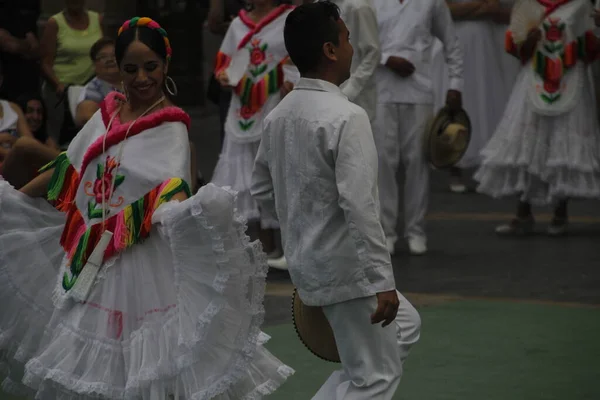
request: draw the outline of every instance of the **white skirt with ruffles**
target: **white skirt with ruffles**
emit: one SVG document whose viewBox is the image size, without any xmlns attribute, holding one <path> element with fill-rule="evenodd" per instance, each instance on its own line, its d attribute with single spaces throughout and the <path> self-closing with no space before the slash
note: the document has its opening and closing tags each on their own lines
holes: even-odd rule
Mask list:
<svg viewBox="0 0 600 400">
<path fill-rule="evenodd" d="M 600 129 L 597 118 L 595 100 L 592 93 L 593 86 L 587 75 L 581 98 L 575 108 L 558 116 L 545 116 L 537 113 L 527 99 L 530 85 L 528 72 L 524 67 L 520 73 L 504 114 L 493 136 L 481 153 L 482 163 L 474 177 L 479 182 L 478 191 L 493 197 L 520 195 L 520 200 L 541 205 L 552 204 L 564 199 L 573 198 L 585 198 L 596 199 L 600 198 Z"/>
<path fill-rule="evenodd" d="M 216 186 L 229 187 L 238 193 L 236 206 L 240 214 L 250 222 L 260 222 L 262 229 L 279 229 L 279 224 L 276 219 L 268 215 L 261 213 L 257 204 L 250 192 L 255 158 L 260 144 L 260 140 L 254 142 L 242 143 L 232 140 L 230 136 L 226 133 L 223 144 L 223 148 L 213 173 L 212 181 Z"/>
<path fill-rule="evenodd" d="M 41 199 L 30 199 L 2 181 L 0 187 L 0 347 L 11 372 L 3 383 L 4 390 L 29 397 L 61 400 L 110 399 L 163 400 L 176 393 L 182 399 L 217 399 L 222 400 L 257 399 L 271 393 L 294 372 L 262 347 L 268 337 L 260 331 L 264 313 L 263 303 L 266 281 L 266 258 L 258 242 L 249 242 L 245 232 L 245 220 L 234 213 L 235 195 L 214 185 L 206 185 L 193 197 L 183 202 L 168 202 L 155 211 L 151 235 L 144 243 L 135 245 L 105 263 L 87 301 L 83 303 L 73 301 L 62 289 L 61 278 L 67 264 L 59 240 L 66 217 Z"/>
</svg>

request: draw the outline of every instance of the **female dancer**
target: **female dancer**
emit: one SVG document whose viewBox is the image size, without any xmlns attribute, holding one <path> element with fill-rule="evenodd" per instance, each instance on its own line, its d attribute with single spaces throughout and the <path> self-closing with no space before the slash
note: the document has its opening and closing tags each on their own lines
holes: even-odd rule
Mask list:
<svg viewBox="0 0 600 400">
<path fill-rule="evenodd" d="M 249 243 L 244 232 L 244 221 L 234 213 L 234 194 L 211 184 L 189 199 L 189 155 L 188 132 L 189 116 L 169 102 L 165 95 L 171 50 L 165 30 L 148 18 L 135 18 L 123 24 L 116 42 L 116 55 L 127 96 L 112 92 L 64 153 L 43 169 L 43 173 L 19 191 L 0 181 L 0 246 L 3 250 L 0 259 L 0 347 L 8 356 L 11 373 L 2 388 L 45 399 L 128 399 L 161 400 L 171 396 L 176 399 L 255 399 L 273 391 L 293 372 L 262 347 L 266 335 L 261 334 L 266 265 L 259 243 Z M 58 212 L 40 197 L 47 196 Z"/>
<path fill-rule="evenodd" d="M 280 228 L 275 217 L 261 214 L 250 193 L 251 180 L 254 163 L 260 142 L 262 121 L 293 86 L 284 75 L 283 65 L 289 61 L 283 38 L 283 30 L 285 19 L 293 7 L 276 0 L 252 0 L 252 11 L 242 10 L 237 18 L 232 21 L 217 56 L 215 75 L 224 87 L 229 87 L 229 80 L 226 71 L 234 54 L 239 51 L 250 51 L 250 62 L 243 78 L 233 89 L 233 94 L 225 125 L 225 139 L 223 149 L 213 175 L 212 182 L 220 186 L 229 186 L 239 193 L 237 206 L 240 213 L 259 230 L 261 239 L 268 250 L 273 250 L 274 235 L 272 230 Z"/>
<path fill-rule="evenodd" d="M 552 235 L 565 234 L 567 225 L 567 199 L 571 197 L 599 198 L 600 194 L 600 133 L 592 91 L 593 86 L 588 74 L 589 64 L 598 54 L 597 38 L 593 34 L 592 6 L 589 0 L 522 0 L 543 15 L 542 23 L 522 39 L 514 36 L 514 32 L 508 31 L 506 41 L 507 51 L 517 57 L 523 64 L 504 114 L 494 135 L 482 152 L 483 162 L 475 177 L 479 182 L 478 191 L 495 197 L 519 194 L 520 198 L 515 219 L 496 228 L 497 234 L 526 234 L 532 231 L 534 223 L 531 207 L 531 203 L 555 205 L 554 216 L 547 232 Z"/>
<path fill-rule="evenodd" d="M 462 169 L 472 168 L 480 164 L 480 150 L 485 146 L 492 135 L 501 117 L 515 79 L 509 75 L 515 73 L 514 67 L 511 71 L 506 71 L 507 61 L 504 55 L 497 50 L 505 41 L 498 36 L 498 25 L 506 27 L 510 13 L 510 5 L 506 1 L 492 0 L 446 0 L 454 19 L 458 37 L 462 47 L 464 62 L 464 75 L 469 78 L 464 81 L 463 102 L 472 124 L 472 135 L 469 147 L 457 167 L 451 169 L 450 190 L 456 193 L 464 193 L 467 189 L 462 178 Z M 443 106 L 447 89 L 447 72 L 442 58 L 438 56 L 434 64 L 437 71 L 439 85 L 436 90 L 439 107 Z"/>
</svg>

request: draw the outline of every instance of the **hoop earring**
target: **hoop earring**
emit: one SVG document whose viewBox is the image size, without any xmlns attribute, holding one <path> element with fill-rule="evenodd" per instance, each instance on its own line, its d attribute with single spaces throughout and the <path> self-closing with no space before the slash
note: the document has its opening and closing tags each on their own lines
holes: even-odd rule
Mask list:
<svg viewBox="0 0 600 400">
<path fill-rule="evenodd" d="M 177 86 L 175 82 L 170 76 L 166 76 L 165 81 L 165 87 L 167 91 L 170 95 L 175 96 L 179 93 L 178 92 Z"/>
</svg>

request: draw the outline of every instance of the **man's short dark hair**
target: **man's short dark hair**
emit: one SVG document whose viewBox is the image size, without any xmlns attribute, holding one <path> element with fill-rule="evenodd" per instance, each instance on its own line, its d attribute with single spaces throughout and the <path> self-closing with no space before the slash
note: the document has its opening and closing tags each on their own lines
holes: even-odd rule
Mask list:
<svg viewBox="0 0 600 400">
<path fill-rule="evenodd" d="M 104 37 L 97 41 L 93 44 L 90 50 L 90 56 L 92 60 L 92 61 L 96 61 L 99 52 L 105 47 L 110 45 L 113 46 L 115 45 L 115 41 L 112 38 Z"/>
<path fill-rule="evenodd" d="M 340 11 L 337 5 L 329 1 L 319 1 L 313 3 L 301 5 L 295 9 L 287 16 L 284 29 L 284 38 L 287 51 L 292 61 L 296 66 L 301 74 L 316 70 L 322 60 L 323 54 L 323 46 L 327 41 L 339 46 L 339 35 L 340 31 L 337 22 L 340 18 Z"/>
</svg>

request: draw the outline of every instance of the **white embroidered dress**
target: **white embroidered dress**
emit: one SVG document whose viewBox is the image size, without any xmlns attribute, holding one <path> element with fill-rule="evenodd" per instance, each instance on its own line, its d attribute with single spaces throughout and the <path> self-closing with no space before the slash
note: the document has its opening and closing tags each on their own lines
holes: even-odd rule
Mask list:
<svg viewBox="0 0 600 400">
<path fill-rule="evenodd" d="M 482 152 L 482 165 L 474 176 L 479 182 L 478 191 L 496 197 L 519 194 L 522 201 L 540 204 L 550 204 L 561 199 L 573 197 L 600 198 L 600 134 L 588 65 L 596 56 L 596 38 L 593 34 L 592 6 L 588 0 L 574 0 L 560 2 L 555 10 L 556 2 L 548 0 L 527 0 L 547 15 L 541 25 L 542 37 L 532 58 L 521 69 L 506 109 L 495 133 Z M 520 43 L 516 43 L 508 30 L 506 43 L 508 52 L 521 58 Z"/>
<path fill-rule="evenodd" d="M 212 182 L 217 185 L 230 187 L 238 193 L 237 207 L 240 213 L 249 221 L 260 221 L 263 228 L 279 228 L 276 219 L 260 214 L 256 203 L 252 198 L 250 191 L 252 172 L 261 137 L 263 120 L 281 99 L 280 88 L 285 80 L 283 66 L 288 58 L 283 36 L 283 30 L 286 17 L 294 7 L 287 5 L 281 5 L 256 24 L 249 17 L 246 11 L 242 10 L 237 18 L 231 23 L 218 54 L 215 69 L 217 73 L 227 67 L 236 51 L 248 51 L 250 55 L 250 62 L 244 76 L 234 90 L 225 125 L 225 136 L 223 148 L 213 175 Z"/>
<path fill-rule="evenodd" d="M 234 213 L 235 194 L 210 184 L 184 202 L 168 201 L 175 193 L 188 190 L 189 154 L 186 113 L 172 106 L 139 119 L 124 140 L 129 123 L 120 124 L 117 117 L 107 137 L 107 152 L 102 151 L 102 140 L 110 116 L 117 108 L 113 92 L 68 148 L 49 168 L 55 168 L 48 195 L 58 210 L 42 199 L 32 199 L 13 189 L 7 182 L 0 182 L 0 303 L 0 347 L 10 367 L 10 375 L 3 383 L 3 389 L 23 396 L 59 400 L 112 399 L 163 400 L 174 394 L 186 399 L 257 399 L 273 391 L 293 372 L 261 346 L 268 338 L 259 330 L 264 316 L 263 301 L 267 266 L 259 244 L 246 239 L 244 220 Z M 102 206 L 101 182 L 111 180 L 115 173 L 117 185 L 109 202 L 107 227 L 115 234 L 105 253 L 105 262 L 85 302 L 75 301 L 70 293 L 101 231 L 98 214 Z M 120 145 L 124 143 L 122 159 L 117 163 Z"/>
</svg>

